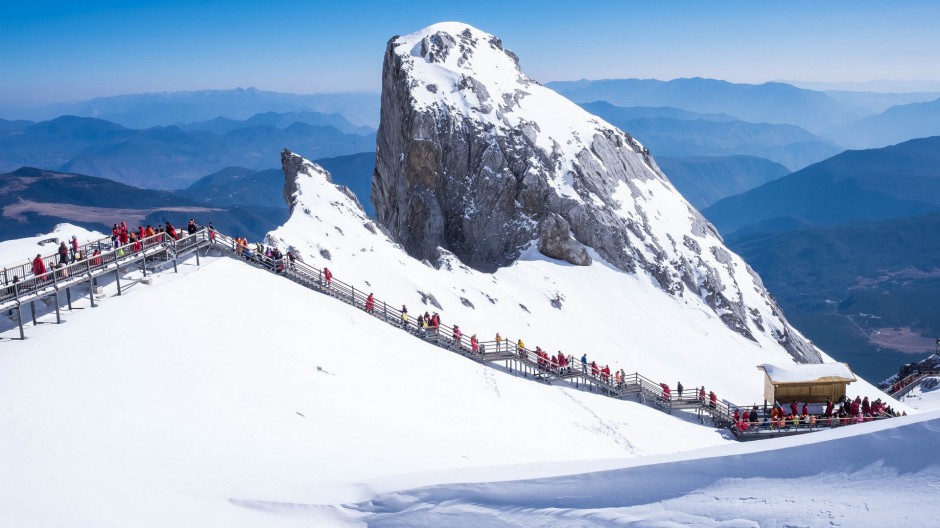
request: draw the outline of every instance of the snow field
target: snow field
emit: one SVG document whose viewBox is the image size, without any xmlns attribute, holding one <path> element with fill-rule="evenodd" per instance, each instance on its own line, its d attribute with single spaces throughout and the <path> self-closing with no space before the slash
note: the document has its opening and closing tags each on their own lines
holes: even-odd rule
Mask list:
<svg viewBox="0 0 940 528">
<path fill-rule="evenodd" d="M 377 322 L 359 310 L 232 259 L 221 258 L 180 274 L 162 273 L 153 287 L 137 286 L 125 296 L 105 299 L 99 307 L 73 313 L 64 325 L 43 325 L 30 331 L 27 342 L 3 342 L 0 358 L 0 399 L 11 403 L 0 409 L 0 471 L 5 476 L 0 499 L 0 525 L 21 526 L 112 524 L 146 526 L 224 524 L 228 526 L 255 525 L 262 514 L 250 504 L 285 503 L 320 504 L 366 500 L 373 495 L 371 482 L 398 475 L 432 473 L 428 483 L 446 481 L 446 470 L 522 464 L 542 465 L 539 474 L 552 474 L 556 461 L 595 460 L 685 450 L 728 442 L 713 430 L 686 422 L 640 405 L 517 378 L 474 363 Z"/>
<path fill-rule="evenodd" d="M 520 337 L 529 349 L 539 345 L 550 353 L 564 352 L 579 358 L 586 352 L 590 360 L 629 372 L 636 372 L 674 387 L 681 380 L 687 391 L 700 384 L 737 405 L 763 404 L 763 374 L 756 366 L 764 363 L 793 364 L 792 358 L 784 349 L 762 335 L 758 344 L 731 331 L 700 298 L 690 295 L 679 298 L 663 293 L 645 274 L 631 275 L 618 271 L 589 248 L 594 264 L 583 268 L 544 257 L 532 246 L 513 264 L 492 274 L 477 273 L 451 256 L 445 258 L 449 265 L 436 269 L 411 257 L 382 233 L 365 228 L 372 221 L 348 197 L 327 181 L 321 169 L 308 161 L 307 173 L 298 176 L 294 213 L 286 224 L 268 236 L 284 250 L 293 247 L 306 263 L 318 268 L 329 267 L 335 278 L 374 293 L 378 300 L 407 306 L 413 319 L 420 313 L 439 311 L 445 324 L 458 324 L 467 336 L 476 333 L 481 341 L 492 341 L 497 331 L 514 342 Z M 862 379 L 848 387 L 850 393 L 885 399 L 885 395 Z M 432 294 L 443 309 L 422 302 L 421 292 Z M 552 307 L 551 300 L 561 295 L 561 309 Z M 320 254 L 326 249 L 329 259 Z M 465 298 L 473 307 L 463 304 Z"/>
</svg>

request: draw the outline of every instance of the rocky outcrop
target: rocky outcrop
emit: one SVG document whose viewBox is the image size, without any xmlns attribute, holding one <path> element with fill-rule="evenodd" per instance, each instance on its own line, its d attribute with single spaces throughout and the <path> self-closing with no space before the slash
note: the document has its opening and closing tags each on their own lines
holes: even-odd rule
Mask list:
<svg viewBox="0 0 940 528">
<path fill-rule="evenodd" d="M 445 23 L 389 41 L 384 60 L 381 116 L 371 197 L 380 225 L 415 258 L 434 262 L 442 247 L 473 268 L 489 272 L 512 263 L 535 238 L 542 254 L 581 265 L 590 264 L 587 245 L 609 263 L 627 273 L 646 273 L 669 295 L 697 295 L 707 303 L 728 327 L 753 340 L 755 331 L 771 335 L 800 361 L 820 361 L 819 352 L 787 325 L 775 303 L 738 257 L 726 250 L 715 228 L 681 197 L 639 142 L 525 76 L 518 67 L 519 58 L 504 48 L 499 39 L 463 24 Z"/>
<path fill-rule="evenodd" d="M 549 213 L 543 217 L 540 222 L 538 232 L 539 236 L 538 249 L 542 254 L 554 259 L 563 260 L 572 264 L 583 266 L 591 265 L 592 260 L 586 248 L 571 237 L 570 226 L 564 218 L 554 213 Z"/>
</svg>

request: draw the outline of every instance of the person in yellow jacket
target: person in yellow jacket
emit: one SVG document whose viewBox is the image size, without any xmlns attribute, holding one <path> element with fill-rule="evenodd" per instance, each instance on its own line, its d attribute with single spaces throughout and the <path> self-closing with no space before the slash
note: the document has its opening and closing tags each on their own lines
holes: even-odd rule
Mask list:
<svg viewBox="0 0 940 528">
<path fill-rule="evenodd" d="M 495 338 L 496 346 L 496 350 L 498 353 L 501 349 L 501 345 L 503 340 L 500 334 L 497 331 Z"/>
</svg>

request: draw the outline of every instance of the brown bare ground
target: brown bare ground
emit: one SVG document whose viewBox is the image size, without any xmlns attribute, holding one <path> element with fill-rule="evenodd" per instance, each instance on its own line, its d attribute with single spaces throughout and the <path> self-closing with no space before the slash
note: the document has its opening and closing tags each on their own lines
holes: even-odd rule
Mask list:
<svg viewBox="0 0 940 528">
<path fill-rule="evenodd" d="M 870 341 L 877 346 L 891 349 L 906 353 L 917 354 L 921 354 L 933 352 L 935 347 L 935 339 L 927 338 L 913 331 L 909 328 L 882 328 L 872 332 L 870 336 Z"/>
<path fill-rule="evenodd" d="M 71 204 L 51 203 L 42 203 L 24 200 L 17 203 L 4 206 L 2 212 L 2 218 L 23 222 L 28 221 L 24 214 L 31 212 L 41 215 L 58 217 L 73 221 L 92 222 L 107 224 L 121 221 L 125 221 L 130 225 L 139 225 L 147 215 L 160 211 L 184 213 L 198 213 L 219 212 L 224 210 L 216 208 L 196 207 L 188 206 L 135 209 L 91 207 Z"/>
</svg>

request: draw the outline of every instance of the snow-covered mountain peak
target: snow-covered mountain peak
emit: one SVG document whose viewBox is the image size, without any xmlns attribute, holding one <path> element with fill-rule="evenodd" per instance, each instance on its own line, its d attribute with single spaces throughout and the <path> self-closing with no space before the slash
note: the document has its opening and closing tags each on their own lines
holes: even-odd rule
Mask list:
<svg viewBox="0 0 940 528">
<path fill-rule="evenodd" d="M 402 71 L 407 74 L 415 107 L 424 109 L 437 108 L 499 128 L 515 129 L 524 134 L 546 151 L 554 154 L 556 168 L 569 170 L 578 153 L 589 147 L 594 135 L 615 128 L 567 99 L 533 81 L 520 69 L 518 56 L 504 47 L 500 38 L 458 21 L 436 24 L 406 36 L 393 38 L 390 47 L 400 60 Z M 556 180 L 558 189 L 571 196 L 577 196 L 564 180 Z M 638 151 L 642 151 L 643 146 L 631 138 L 623 137 L 623 143 Z"/>
<path fill-rule="evenodd" d="M 753 340 L 760 333 L 783 345 L 800 361 L 820 361 L 819 352 L 794 331 L 752 270 L 725 247 L 715 229 L 675 189 L 640 142 L 527 77 L 496 37 L 464 24 L 449 22 L 389 41 L 384 62 L 382 108 L 372 192 L 378 222 L 413 258 L 434 261 L 443 247 L 470 267 L 487 273 L 514 263 L 535 240 L 541 254 L 582 266 L 592 263 L 591 250 L 607 263 L 624 272 L 641 275 L 669 295 L 699 297 L 730 329 Z"/>
</svg>

